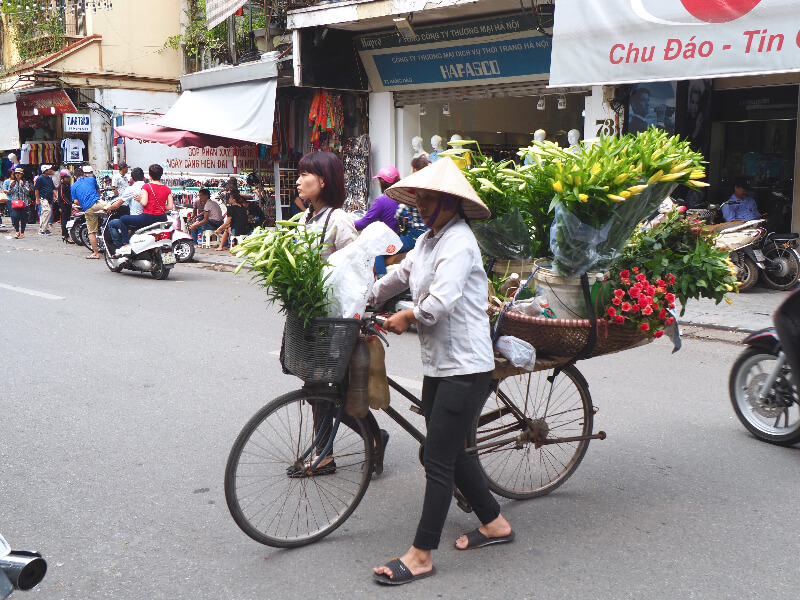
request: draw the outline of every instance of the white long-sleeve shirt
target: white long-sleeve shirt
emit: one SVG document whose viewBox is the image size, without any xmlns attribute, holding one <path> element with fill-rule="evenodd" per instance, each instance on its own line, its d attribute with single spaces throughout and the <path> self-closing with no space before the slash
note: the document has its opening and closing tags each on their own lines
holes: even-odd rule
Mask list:
<svg viewBox="0 0 800 600">
<path fill-rule="evenodd" d="M 495 369 L 487 310 L 488 298 L 488 283 L 475 237 L 464 220 L 456 216 L 435 235 L 430 230 L 421 236 L 397 269 L 377 282 L 373 289 L 376 302 L 380 303 L 406 289 L 410 289 L 414 305 L 414 314 L 419 322 L 418 326 L 424 375 L 431 377 L 443 377 L 486 372 Z"/>
</svg>

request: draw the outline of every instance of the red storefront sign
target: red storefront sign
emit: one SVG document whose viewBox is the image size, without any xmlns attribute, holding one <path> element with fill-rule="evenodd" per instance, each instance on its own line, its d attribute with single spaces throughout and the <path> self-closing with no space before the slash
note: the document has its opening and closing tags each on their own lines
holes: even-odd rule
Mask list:
<svg viewBox="0 0 800 600">
<path fill-rule="evenodd" d="M 37 122 L 41 116 L 51 116 L 77 112 L 77 109 L 64 90 L 56 90 L 55 91 L 43 92 L 21 96 L 17 100 L 17 110 L 19 125 L 23 127 L 29 124 Z"/>
</svg>

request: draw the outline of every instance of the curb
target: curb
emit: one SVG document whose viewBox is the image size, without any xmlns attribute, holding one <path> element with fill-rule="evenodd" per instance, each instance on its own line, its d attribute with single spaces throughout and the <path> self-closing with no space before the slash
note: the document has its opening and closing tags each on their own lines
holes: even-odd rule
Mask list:
<svg viewBox="0 0 800 600">
<path fill-rule="evenodd" d="M 740 327 L 734 326 L 722 325 L 714 323 L 707 323 L 688 321 L 680 321 L 678 322 L 681 327 L 693 327 L 723 331 L 735 333 L 751 334 L 761 330 Z"/>
</svg>

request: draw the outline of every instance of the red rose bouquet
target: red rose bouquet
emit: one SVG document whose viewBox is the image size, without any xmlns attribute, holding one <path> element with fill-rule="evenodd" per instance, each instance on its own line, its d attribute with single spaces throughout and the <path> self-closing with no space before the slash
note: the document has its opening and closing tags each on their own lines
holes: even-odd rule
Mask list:
<svg viewBox="0 0 800 600">
<path fill-rule="evenodd" d="M 605 314 L 607 319 L 619 325 L 638 329 L 654 339 L 663 336 L 665 327 L 670 325 L 676 320 L 670 311 L 674 310 L 676 297 L 671 289 L 677 279 L 670 273 L 663 279 L 649 280 L 646 274 L 636 266 L 629 270 L 625 269 L 614 274 L 605 282 L 602 295 Z"/>
</svg>

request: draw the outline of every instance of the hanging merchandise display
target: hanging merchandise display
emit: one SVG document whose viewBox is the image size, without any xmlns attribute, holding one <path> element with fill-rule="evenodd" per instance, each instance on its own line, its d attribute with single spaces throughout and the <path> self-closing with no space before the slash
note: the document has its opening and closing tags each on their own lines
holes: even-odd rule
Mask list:
<svg viewBox="0 0 800 600">
<path fill-rule="evenodd" d="M 27 149 L 27 161 L 22 164 L 61 164 L 61 156 L 58 143 L 47 141 L 30 141 L 23 145 L 23 153 Z"/>
<path fill-rule="evenodd" d="M 343 145 L 342 157 L 344 168 L 346 198 L 343 209 L 349 212 L 359 210 L 366 210 L 369 190 L 370 146 L 369 136 L 365 135 L 347 138 Z"/>
<path fill-rule="evenodd" d="M 337 94 L 333 94 L 325 90 L 318 90 L 314 95 L 308 117 L 308 125 L 312 128 L 311 143 L 313 150 L 328 149 L 336 151 L 340 150 L 340 139 L 342 135 L 344 120 L 344 115 L 341 96 Z"/>
<path fill-rule="evenodd" d="M 60 147 L 64 152 L 64 163 L 70 164 L 83 162 L 83 151 L 86 146 L 83 140 L 75 138 L 69 138 L 61 141 Z"/>
</svg>

